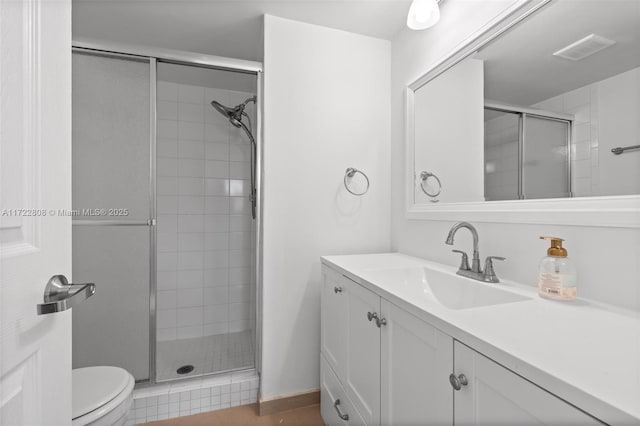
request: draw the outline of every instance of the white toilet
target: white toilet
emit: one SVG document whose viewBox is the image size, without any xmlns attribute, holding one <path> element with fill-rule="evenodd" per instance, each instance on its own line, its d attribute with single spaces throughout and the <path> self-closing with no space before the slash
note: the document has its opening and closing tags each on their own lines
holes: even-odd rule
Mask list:
<svg viewBox="0 0 640 426">
<path fill-rule="evenodd" d="M 120 426 L 124 425 L 128 411 L 132 403 L 135 380 L 131 374 L 122 368 L 106 366 L 99 366 L 75 369 L 72 370 L 72 426 Z"/>
</svg>

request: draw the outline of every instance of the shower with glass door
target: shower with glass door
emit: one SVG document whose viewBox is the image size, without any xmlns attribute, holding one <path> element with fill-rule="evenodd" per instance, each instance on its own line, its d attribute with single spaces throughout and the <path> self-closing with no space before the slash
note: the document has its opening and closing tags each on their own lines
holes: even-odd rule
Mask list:
<svg viewBox="0 0 640 426">
<path fill-rule="evenodd" d="M 95 365 L 117 365 L 130 371 L 139 382 L 159 382 L 194 376 L 252 369 L 256 366 L 257 245 L 259 188 L 257 175 L 259 143 L 257 100 L 259 73 L 105 51 L 83 47 L 73 49 L 73 203 L 75 211 L 95 209 L 102 213 L 91 218 L 80 214 L 73 217 L 73 273 L 76 280 L 92 277 L 98 289 L 91 301 L 73 312 L 74 368 Z"/>
</svg>

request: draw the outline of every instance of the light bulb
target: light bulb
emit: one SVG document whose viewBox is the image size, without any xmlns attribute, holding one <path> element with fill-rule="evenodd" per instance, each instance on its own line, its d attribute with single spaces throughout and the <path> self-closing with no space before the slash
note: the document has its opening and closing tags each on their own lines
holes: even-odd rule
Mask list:
<svg viewBox="0 0 640 426">
<path fill-rule="evenodd" d="M 437 0 L 413 0 L 408 13 L 407 22 L 407 26 L 411 29 L 416 30 L 420 30 L 428 28 L 436 24 L 440 17 L 440 13 Z"/>
</svg>

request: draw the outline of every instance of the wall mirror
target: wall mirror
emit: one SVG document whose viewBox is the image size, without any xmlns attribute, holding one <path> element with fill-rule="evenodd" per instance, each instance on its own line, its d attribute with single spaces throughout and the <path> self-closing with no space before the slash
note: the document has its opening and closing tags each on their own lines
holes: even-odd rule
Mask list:
<svg viewBox="0 0 640 426">
<path fill-rule="evenodd" d="M 487 220 L 505 221 L 505 213 L 515 213 L 506 218 L 510 222 L 602 225 L 607 226 L 639 226 L 640 213 L 640 1 L 594 0 L 590 1 L 557 0 L 542 2 L 520 2 L 467 44 L 407 88 L 407 184 L 408 213 L 411 218 Z"/>
</svg>

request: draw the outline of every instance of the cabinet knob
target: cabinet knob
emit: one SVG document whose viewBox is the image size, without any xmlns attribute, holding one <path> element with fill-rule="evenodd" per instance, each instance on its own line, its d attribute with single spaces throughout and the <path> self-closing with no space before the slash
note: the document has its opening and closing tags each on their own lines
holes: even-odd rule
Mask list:
<svg viewBox="0 0 640 426">
<path fill-rule="evenodd" d="M 468 381 L 465 375 L 461 374 L 457 376 L 456 375 L 452 373 L 449 377 L 449 381 L 454 390 L 458 391 L 461 390 L 462 386 L 466 386 L 468 385 Z"/>
<path fill-rule="evenodd" d="M 336 399 L 334 403 L 334 407 L 340 419 L 347 421 L 349 420 L 349 416 L 348 414 L 344 414 L 341 412 L 339 407 L 340 403 L 340 399 Z"/>
<path fill-rule="evenodd" d="M 378 316 L 377 313 L 373 312 L 367 312 L 367 318 L 370 322 L 375 319 L 377 323 L 378 320 Z"/>
<path fill-rule="evenodd" d="M 334 287 L 334 291 L 337 295 L 337 293 L 342 293 L 343 289 L 341 288 L 343 287 L 337 286 Z"/>
<path fill-rule="evenodd" d="M 377 317 L 376 320 L 376 324 L 378 328 L 382 328 L 380 327 L 388 325 L 387 324 L 386 317 L 385 319 L 384 317 L 379 319 Z"/>
</svg>

